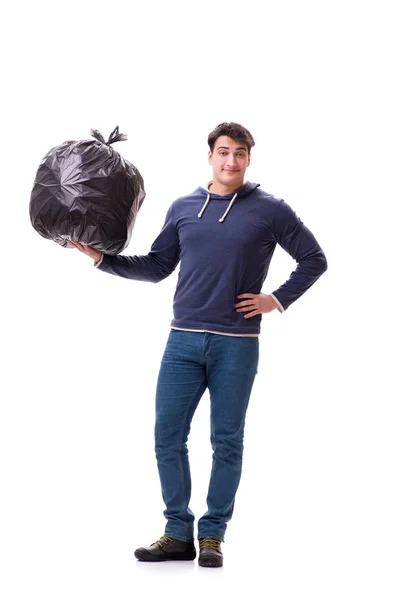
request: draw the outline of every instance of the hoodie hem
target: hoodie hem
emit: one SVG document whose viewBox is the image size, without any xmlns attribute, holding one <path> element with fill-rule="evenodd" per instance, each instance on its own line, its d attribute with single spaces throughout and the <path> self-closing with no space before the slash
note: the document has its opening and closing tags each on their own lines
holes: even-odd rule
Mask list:
<svg viewBox="0 0 400 600">
<path fill-rule="evenodd" d="M 217 325 L 208 325 L 208 324 L 193 326 L 188 325 L 186 326 L 180 326 L 176 324 L 176 321 L 171 321 L 171 329 L 186 331 L 190 331 L 203 333 L 205 332 L 223 335 L 228 335 L 236 337 L 258 337 L 260 334 L 260 329 L 252 330 L 250 331 L 234 329 L 226 327 L 221 327 Z"/>
</svg>

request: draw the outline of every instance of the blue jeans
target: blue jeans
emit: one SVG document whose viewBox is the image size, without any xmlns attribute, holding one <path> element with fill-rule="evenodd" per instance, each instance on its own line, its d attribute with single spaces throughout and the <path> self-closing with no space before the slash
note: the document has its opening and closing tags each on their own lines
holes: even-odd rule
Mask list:
<svg viewBox="0 0 400 600">
<path fill-rule="evenodd" d="M 184 541 L 192 541 L 194 537 L 194 515 L 189 506 L 191 491 L 191 480 L 188 456 L 187 441 L 193 415 L 204 392 L 208 387 L 211 401 L 211 441 L 213 452 L 212 467 L 207 499 L 208 510 L 198 522 L 198 538 L 211 537 L 223 541 L 227 523 L 232 516 L 235 496 L 241 476 L 245 417 L 258 363 L 258 338 L 226 336 L 222 335 L 171 330 L 161 364 L 157 386 L 156 400 L 155 448 L 163 498 L 166 508 L 164 515 L 167 520 L 165 535 Z"/>
</svg>

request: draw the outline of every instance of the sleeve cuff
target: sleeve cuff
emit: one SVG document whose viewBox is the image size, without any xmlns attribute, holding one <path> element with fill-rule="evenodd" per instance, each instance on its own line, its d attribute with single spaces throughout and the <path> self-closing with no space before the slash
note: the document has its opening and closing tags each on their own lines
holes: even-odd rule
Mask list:
<svg viewBox="0 0 400 600">
<path fill-rule="evenodd" d="M 102 263 L 104 254 L 101 254 L 101 258 L 96 262 L 94 263 L 94 267 L 97 267 Z"/>
</svg>

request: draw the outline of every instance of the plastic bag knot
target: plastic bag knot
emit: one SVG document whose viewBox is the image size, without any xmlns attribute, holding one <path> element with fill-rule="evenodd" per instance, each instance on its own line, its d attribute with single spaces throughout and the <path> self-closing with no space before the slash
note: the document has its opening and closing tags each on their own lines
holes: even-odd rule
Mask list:
<svg viewBox="0 0 400 600">
<path fill-rule="evenodd" d="M 96 129 L 92 129 L 90 130 L 90 134 L 95 138 L 104 144 L 108 146 L 118 141 L 124 141 L 128 139 L 127 135 L 125 134 L 119 133 L 119 126 L 117 126 L 111 133 L 107 142 L 105 140 L 101 133 Z"/>
</svg>

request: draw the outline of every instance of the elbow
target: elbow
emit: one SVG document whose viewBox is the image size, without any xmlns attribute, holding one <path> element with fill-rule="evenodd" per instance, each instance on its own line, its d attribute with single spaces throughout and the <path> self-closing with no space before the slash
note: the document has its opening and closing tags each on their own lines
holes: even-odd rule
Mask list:
<svg viewBox="0 0 400 600">
<path fill-rule="evenodd" d="M 326 257 L 323 251 L 321 250 L 320 249 L 317 253 L 313 254 L 312 259 L 312 260 L 316 274 L 317 272 L 319 277 L 321 275 L 327 270 L 328 266 L 328 265 Z"/>
<path fill-rule="evenodd" d="M 165 279 L 172 273 L 174 269 L 170 270 L 171 269 L 159 269 L 154 273 L 152 277 L 151 282 L 156 283 L 160 282 Z"/>
<path fill-rule="evenodd" d="M 168 276 L 164 275 L 166 276 L 159 274 L 155 275 L 150 279 L 151 283 L 158 283 L 160 282 Z"/>
<path fill-rule="evenodd" d="M 150 251 L 149 256 L 151 258 L 152 266 L 151 273 L 151 277 L 150 282 L 157 283 L 168 277 L 175 269 L 178 263 L 178 260 L 167 259 L 163 259 Z"/>
<path fill-rule="evenodd" d="M 326 257 L 324 253 L 322 251 L 321 254 L 318 260 L 318 262 L 321 275 L 322 274 L 328 269 L 328 265 Z"/>
<path fill-rule="evenodd" d="M 303 258 L 305 264 L 307 263 L 311 273 L 312 272 L 318 277 L 324 273 L 328 269 L 328 265 L 326 257 L 323 251 L 319 249 L 319 251 L 309 255 L 309 256 Z"/>
</svg>

